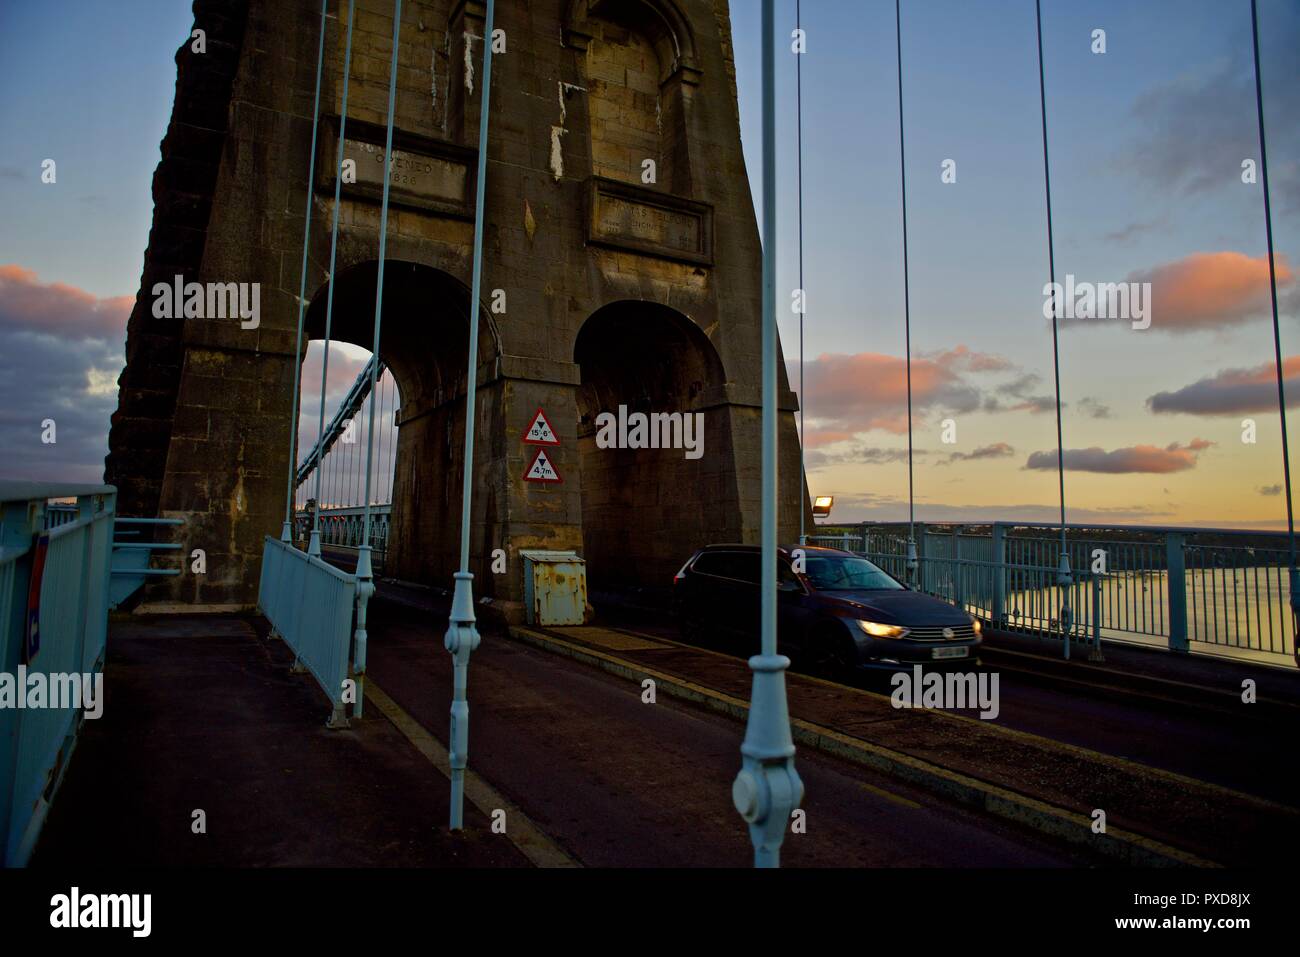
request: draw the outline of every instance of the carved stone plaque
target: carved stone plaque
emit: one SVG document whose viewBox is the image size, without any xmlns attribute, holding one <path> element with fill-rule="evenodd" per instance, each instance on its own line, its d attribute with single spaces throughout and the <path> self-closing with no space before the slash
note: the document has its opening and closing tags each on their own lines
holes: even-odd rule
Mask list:
<svg viewBox="0 0 1300 957">
<path fill-rule="evenodd" d="M 666 258 L 709 265 L 712 260 L 712 209 L 707 205 L 612 180 L 593 177 L 589 196 L 588 241 Z"/>
<path fill-rule="evenodd" d="M 442 204 L 461 205 L 467 201 L 468 170 L 463 164 L 446 159 L 393 148 L 390 178 L 390 195 Z M 344 142 L 344 160 L 354 160 L 356 164 L 356 186 L 382 190 L 384 169 L 384 146 L 348 138 Z M 353 185 L 345 182 L 344 188 Z"/>
<path fill-rule="evenodd" d="M 473 219 L 473 187 L 475 151 L 455 144 L 394 129 L 390 168 L 390 202 L 395 205 L 424 210 L 463 219 Z M 352 118 L 348 123 L 343 144 L 343 169 L 346 173 L 355 163 L 355 182 L 348 175 L 340 186 L 343 195 L 378 201 L 382 198 L 384 172 L 386 128 Z M 338 137 L 340 122 L 338 116 L 327 116 L 317 159 L 318 189 L 331 193 L 335 185 L 334 172 L 338 157 Z"/>
</svg>

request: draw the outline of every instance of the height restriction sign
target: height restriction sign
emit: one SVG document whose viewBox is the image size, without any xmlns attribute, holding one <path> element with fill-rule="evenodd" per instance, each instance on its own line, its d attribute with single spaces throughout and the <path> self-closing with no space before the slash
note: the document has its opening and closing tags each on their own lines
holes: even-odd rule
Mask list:
<svg viewBox="0 0 1300 957">
<path fill-rule="evenodd" d="M 562 479 L 547 455 L 545 450 L 539 448 L 524 476 L 525 481 L 549 483 L 561 483 Z"/>
<path fill-rule="evenodd" d="M 521 438 L 524 443 L 541 445 L 558 446 L 560 442 L 545 415 L 543 410 L 539 407 L 533 420 Z"/>
</svg>

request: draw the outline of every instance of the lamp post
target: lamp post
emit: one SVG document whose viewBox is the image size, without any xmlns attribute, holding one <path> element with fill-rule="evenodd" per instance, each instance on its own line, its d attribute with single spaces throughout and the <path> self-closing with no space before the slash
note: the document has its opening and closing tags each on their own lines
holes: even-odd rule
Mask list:
<svg viewBox="0 0 1300 957">
<path fill-rule="evenodd" d="M 467 764 L 469 712 L 466 693 L 468 665 L 471 654 L 481 643 L 473 607 L 472 574 L 469 570 L 469 556 L 476 397 L 477 356 L 484 220 L 486 168 L 491 77 L 494 0 L 487 0 L 483 41 L 483 62 L 476 184 L 476 206 L 471 289 L 467 379 L 465 448 L 462 481 L 462 509 L 459 571 L 455 573 L 453 600 L 444 646 L 453 657 L 453 696 L 450 710 L 449 763 L 451 773 L 450 830 L 463 828 L 464 777 Z"/>
<path fill-rule="evenodd" d="M 756 867 L 778 867 L 786 825 L 803 798 L 803 784 L 794 767 L 795 747 L 792 740 L 784 677 L 790 659 L 777 654 L 776 628 L 777 417 L 775 403 L 777 387 L 775 281 L 776 204 L 774 88 L 774 0 L 762 0 L 762 71 L 763 235 L 762 298 L 761 595 L 761 653 L 748 660 L 753 674 L 752 695 L 745 736 L 741 746 L 742 768 L 732 786 L 733 803 L 749 827 Z"/>
</svg>

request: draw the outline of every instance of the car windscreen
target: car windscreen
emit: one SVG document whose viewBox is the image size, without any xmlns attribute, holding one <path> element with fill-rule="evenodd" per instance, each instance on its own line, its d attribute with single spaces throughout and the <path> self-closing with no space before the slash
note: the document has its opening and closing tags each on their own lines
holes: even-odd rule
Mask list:
<svg viewBox="0 0 1300 957">
<path fill-rule="evenodd" d="M 810 554 L 806 556 L 805 576 L 815 589 L 823 591 L 878 590 L 901 590 L 904 586 L 866 559 L 844 556 L 819 556 Z"/>
</svg>

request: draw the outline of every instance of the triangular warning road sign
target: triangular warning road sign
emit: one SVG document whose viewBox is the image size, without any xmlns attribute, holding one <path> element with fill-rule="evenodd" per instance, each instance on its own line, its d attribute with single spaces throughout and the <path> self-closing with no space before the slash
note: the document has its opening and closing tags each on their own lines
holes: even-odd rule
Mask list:
<svg viewBox="0 0 1300 957">
<path fill-rule="evenodd" d="M 553 483 L 559 483 L 563 480 L 543 449 L 538 449 L 536 454 L 524 477 L 525 481 Z"/>
<path fill-rule="evenodd" d="M 545 415 L 543 410 L 539 407 L 535 416 L 530 425 L 521 438 L 524 443 L 541 445 L 558 446 L 560 442 Z"/>
</svg>

